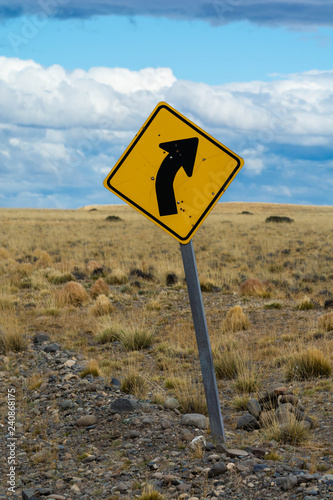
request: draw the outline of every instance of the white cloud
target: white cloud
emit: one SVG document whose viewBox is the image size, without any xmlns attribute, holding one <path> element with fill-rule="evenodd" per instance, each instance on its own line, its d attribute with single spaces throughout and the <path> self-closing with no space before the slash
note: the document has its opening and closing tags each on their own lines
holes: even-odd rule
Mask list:
<svg viewBox="0 0 333 500">
<path fill-rule="evenodd" d="M 216 86 L 188 81 L 177 80 L 169 68 L 146 68 L 136 72 L 121 68 L 92 68 L 88 71 L 77 69 L 70 72 L 57 65 L 46 68 L 30 60 L 0 57 L 0 179 L 6 193 L 10 193 L 13 178 L 19 176 L 26 181 L 25 192 L 33 192 L 34 188 L 42 192 L 42 188 L 88 190 L 90 186 L 97 192 L 102 179 L 114 164 L 157 103 L 163 99 L 245 158 L 245 171 L 254 176 L 262 176 L 269 167 L 282 164 L 278 157 L 286 147 L 315 147 L 331 150 L 333 142 L 333 71 L 312 71 L 288 75 L 274 75 L 274 80 L 267 82 L 238 82 Z M 287 162 L 291 169 L 302 168 L 299 163 Z M 42 199 L 46 203 L 56 195 L 49 194 Z M 276 153 L 277 143 L 281 151 Z M 37 174 L 40 184 L 36 185 Z"/>
</svg>

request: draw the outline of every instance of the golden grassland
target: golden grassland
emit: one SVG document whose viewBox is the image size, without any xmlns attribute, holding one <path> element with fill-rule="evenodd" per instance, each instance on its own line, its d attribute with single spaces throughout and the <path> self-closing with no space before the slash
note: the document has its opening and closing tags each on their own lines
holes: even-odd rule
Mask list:
<svg viewBox="0 0 333 500">
<path fill-rule="evenodd" d="M 183 411 L 205 411 L 197 349 L 178 242 L 128 206 L 93 206 L 70 210 L 0 209 L 0 329 L 2 333 L 2 352 L 12 357 L 36 331 L 44 331 L 65 348 L 81 351 L 90 359 L 94 374 L 121 378 L 127 391 L 160 403 L 168 396 L 178 397 Z M 284 380 L 307 402 L 315 399 L 318 410 L 332 387 L 333 318 L 329 310 L 323 308 L 326 299 L 333 298 L 333 207 L 321 207 L 251 203 L 222 203 L 217 205 L 193 239 L 221 398 L 231 415 L 240 400 L 254 394 L 270 382 Z M 310 368 L 301 373 L 297 368 L 302 353 L 313 364 L 319 364 L 319 371 L 312 372 Z M 266 223 L 265 218 L 272 215 L 285 216 L 294 219 L 292 223 Z M 167 275 L 173 273 L 177 282 L 167 287 Z"/>
</svg>

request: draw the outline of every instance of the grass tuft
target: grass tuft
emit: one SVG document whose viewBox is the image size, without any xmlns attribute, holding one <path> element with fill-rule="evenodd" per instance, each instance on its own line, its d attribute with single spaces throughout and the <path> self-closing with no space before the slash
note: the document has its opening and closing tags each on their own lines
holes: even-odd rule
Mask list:
<svg viewBox="0 0 333 500">
<path fill-rule="evenodd" d="M 329 313 L 323 315 L 319 317 L 318 322 L 318 327 L 323 330 L 326 331 L 332 331 L 333 329 L 333 312 L 329 312 Z"/>
<path fill-rule="evenodd" d="M 153 332 L 147 329 L 129 328 L 122 328 L 119 332 L 119 340 L 127 351 L 140 350 L 146 348 L 152 345 L 154 338 Z"/>
<path fill-rule="evenodd" d="M 223 322 L 222 327 L 223 332 L 234 332 L 248 329 L 250 325 L 250 322 L 248 318 L 244 313 L 242 308 L 239 304 L 230 309 L 228 312 Z"/>
<path fill-rule="evenodd" d="M 111 293 L 109 287 L 103 278 L 99 278 L 92 286 L 90 290 L 90 293 L 93 298 L 97 298 L 98 296 L 103 295 L 107 296 Z"/>
<path fill-rule="evenodd" d="M 296 309 L 299 310 L 310 310 L 314 308 L 314 304 L 310 297 L 305 297 L 301 302 L 297 304 Z"/>
<path fill-rule="evenodd" d="M 254 278 L 249 278 L 251 279 L 248 279 L 240 285 L 240 294 L 244 296 L 266 297 L 269 297 L 269 292 L 268 292 L 266 284 L 265 284 L 258 279 Z"/>
<path fill-rule="evenodd" d="M 65 284 L 61 289 L 56 292 L 55 297 L 55 302 L 57 307 L 63 307 L 67 305 L 79 306 L 88 301 L 89 297 L 84 287 L 80 284 L 72 281 Z"/>
<path fill-rule="evenodd" d="M 100 374 L 100 370 L 98 364 L 98 363 L 96 360 L 90 359 L 88 363 L 88 366 L 80 373 L 80 377 L 83 378 L 84 378 L 88 375 L 92 375 L 94 377 L 98 377 Z"/>
<path fill-rule="evenodd" d="M 121 383 L 121 391 L 127 394 L 132 394 L 139 398 L 144 397 L 147 393 L 148 388 L 146 380 L 138 373 L 134 371 L 129 371 L 127 375 L 124 378 Z"/>
<path fill-rule="evenodd" d="M 274 440 L 281 444 L 299 445 L 308 441 L 310 436 L 310 432 L 308 428 L 304 426 L 302 421 L 298 421 L 292 413 L 289 413 L 286 418 L 286 420 L 283 424 L 279 423 L 277 419 L 272 422 L 271 426 L 267 427 L 264 432 L 265 436 L 268 440 Z"/>
<path fill-rule="evenodd" d="M 89 311 L 93 316 L 104 316 L 110 314 L 113 310 L 114 308 L 112 304 L 106 295 L 102 294 L 97 296 L 97 298 L 95 302 L 91 307 Z"/>
<path fill-rule="evenodd" d="M 329 377 L 332 371 L 331 364 L 322 351 L 321 351 L 316 348 L 312 347 L 299 353 L 296 353 L 291 359 L 287 368 L 286 377 L 288 381 L 295 379 L 304 380 L 319 377 Z"/>
</svg>

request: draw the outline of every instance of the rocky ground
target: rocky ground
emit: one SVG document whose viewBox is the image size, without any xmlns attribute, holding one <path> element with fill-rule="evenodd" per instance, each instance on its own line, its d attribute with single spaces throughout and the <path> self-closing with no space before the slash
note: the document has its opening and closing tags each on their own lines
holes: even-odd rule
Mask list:
<svg viewBox="0 0 333 500">
<path fill-rule="evenodd" d="M 4 368 L 0 375 L 2 397 L 0 422 L 3 450 L 0 460 L 3 479 L 0 488 L 0 498 L 44 498 L 57 500 L 120 499 L 140 498 L 145 487 L 149 484 L 166 498 L 195 499 L 215 498 L 242 499 L 276 499 L 291 498 L 307 500 L 312 498 L 325 499 L 333 498 L 332 457 L 322 450 L 319 467 L 313 469 L 310 452 L 272 442 L 266 442 L 258 437 L 259 446 L 251 446 L 235 449 L 234 431 L 226 424 L 227 444 L 213 443 L 207 425 L 207 419 L 202 415 L 181 415 L 177 409 L 172 409 L 172 399 L 164 406 L 153 404 L 148 400 L 138 401 L 120 391 L 118 379 L 107 380 L 89 375 L 82 379 L 80 375 L 87 362 L 81 354 L 64 350 L 61 345 L 52 343 L 47 335 L 39 334 L 32 337 L 28 350 L 9 357 L 1 356 L 1 363 Z M 9 437 L 15 437 L 15 493 L 8 490 L 8 481 L 10 449 L 7 445 L 13 442 Z M 9 431 L 7 389 L 15 389 L 16 418 L 14 435 Z M 330 432 L 325 419 L 321 432 Z M 33 385 L 33 377 L 37 372 L 41 375 Z M 202 435 L 198 445 L 192 440 Z M 246 436 L 250 434 L 243 429 L 237 429 Z"/>
</svg>

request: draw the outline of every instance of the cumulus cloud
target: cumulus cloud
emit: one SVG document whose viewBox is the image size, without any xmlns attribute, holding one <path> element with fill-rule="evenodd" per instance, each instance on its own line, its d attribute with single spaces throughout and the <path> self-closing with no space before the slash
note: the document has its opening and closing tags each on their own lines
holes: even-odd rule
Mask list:
<svg viewBox="0 0 333 500">
<path fill-rule="evenodd" d="M 333 71 L 315 71 L 286 75 L 274 75 L 269 82 L 238 82 L 217 86 L 176 79 L 170 68 L 146 68 L 136 72 L 121 68 L 92 68 L 87 71 L 80 69 L 68 72 L 60 66 L 43 67 L 31 60 L 0 57 L 0 179 L 2 186 L 2 204 L 33 202 L 33 193 L 40 193 L 39 203 L 43 205 L 65 203 L 70 206 L 79 206 L 89 203 L 110 203 L 109 194 L 101 190 L 101 182 L 157 103 L 163 99 L 245 158 L 244 178 L 257 178 L 262 185 L 273 185 L 273 179 L 285 188 L 279 190 L 280 195 L 297 194 L 290 186 L 299 183 L 303 184 L 302 196 L 311 200 L 315 194 L 319 198 L 319 192 L 313 189 L 312 169 L 319 172 L 316 183 L 322 183 L 322 196 L 329 202 L 328 186 L 332 168 L 333 102 Z M 14 184 L 18 177 L 21 198 L 14 196 Z M 312 179 L 308 186 L 304 172 Z M 275 196 L 276 188 L 270 190 L 270 196 Z M 238 193 L 243 193 L 241 182 Z M 263 188 L 262 192 L 267 194 L 269 190 Z"/>
<path fill-rule="evenodd" d="M 182 0 L 182 3 L 177 0 L 144 0 L 139 2 L 135 0 L 41 0 L 0 0 L 0 18 L 7 18 L 20 16 L 25 14 L 44 15 L 61 18 L 88 18 L 95 15 L 117 15 L 130 16 L 143 15 L 181 19 L 197 19 L 206 20 L 213 24 L 219 25 L 235 21 L 241 21 L 245 20 L 259 24 L 270 25 L 308 26 L 321 25 L 332 25 L 332 0 Z"/>
</svg>

